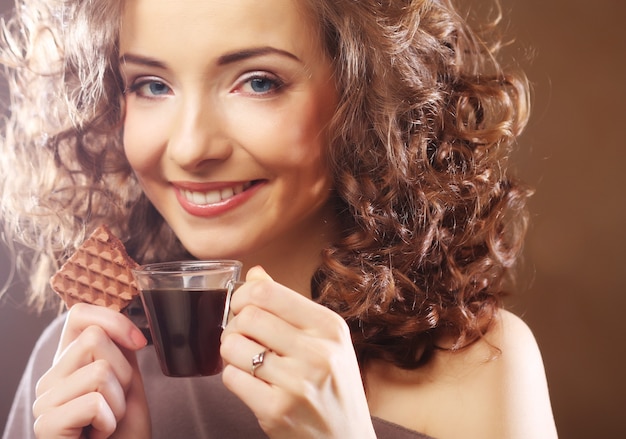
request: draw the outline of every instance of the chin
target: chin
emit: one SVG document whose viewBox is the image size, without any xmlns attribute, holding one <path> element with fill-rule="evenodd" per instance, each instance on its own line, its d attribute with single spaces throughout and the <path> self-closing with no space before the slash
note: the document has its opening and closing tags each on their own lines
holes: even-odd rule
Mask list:
<svg viewBox="0 0 626 439">
<path fill-rule="evenodd" d="M 236 253 L 231 251 L 217 249 L 213 246 L 209 245 L 204 246 L 200 246 L 197 242 L 193 243 L 189 243 L 192 245 L 185 245 L 186 250 L 195 258 L 199 260 L 216 260 L 221 259 L 238 260 L 242 254 L 239 252 Z"/>
</svg>

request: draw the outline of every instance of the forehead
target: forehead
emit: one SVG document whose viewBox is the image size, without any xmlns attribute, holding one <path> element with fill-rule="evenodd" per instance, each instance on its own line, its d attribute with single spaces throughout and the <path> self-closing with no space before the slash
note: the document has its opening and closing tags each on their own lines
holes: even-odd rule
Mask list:
<svg viewBox="0 0 626 439">
<path fill-rule="evenodd" d="M 163 49 L 173 48 L 186 51 L 197 50 L 205 51 L 210 48 L 219 48 L 255 45 L 266 45 L 277 46 L 292 51 L 319 49 L 319 30 L 305 0 L 124 0 L 121 21 L 120 43 L 122 51 L 130 44 L 133 49 L 154 46 L 159 46 Z"/>
</svg>

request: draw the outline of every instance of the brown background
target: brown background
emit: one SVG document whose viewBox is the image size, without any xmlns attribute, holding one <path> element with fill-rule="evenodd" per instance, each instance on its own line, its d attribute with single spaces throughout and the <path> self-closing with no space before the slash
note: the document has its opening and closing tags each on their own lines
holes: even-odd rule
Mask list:
<svg viewBox="0 0 626 439">
<path fill-rule="evenodd" d="M 511 301 L 513 311 L 524 317 L 534 330 L 544 355 L 558 429 L 562 438 L 626 437 L 626 350 L 623 345 L 626 334 L 626 281 L 626 203 L 625 188 L 626 144 L 623 133 L 626 123 L 623 106 L 626 101 L 626 1 L 612 0 L 503 0 L 510 35 L 516 36 L 516 46 L 510 51 L 526 69 L 534 86 L 534 114 L 529 128 L 521 140 L 518 160 L 521 175 L 538 189 L 532 201 L 533 224 L 526 249 L 527 264 L 521 290 Z M 0 425 L 4 424 L 9 404 L 31 347 L 49 317 L 38 318 L 19 307 L 21 285 L 15 284 L 12 295 L 0 305 Z M 0 251 L 0 281 L 4 281 L 9 261 Z M 5 10 L 8 0 L 1 0 L 0 4 Z M 477 4 L 484 0 L 471 0 Z"/>
</svg>

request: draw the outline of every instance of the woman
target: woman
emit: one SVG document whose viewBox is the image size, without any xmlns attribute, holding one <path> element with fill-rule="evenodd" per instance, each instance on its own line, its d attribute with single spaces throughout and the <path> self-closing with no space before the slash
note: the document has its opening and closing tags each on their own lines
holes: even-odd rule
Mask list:
<svg viewBox="0 0 626 439">
<path fill-rule="evenodd" d="M 6 130 L 3 165 L 3 208 L 7 233 L 36 249 L 32 300 L 43 304 L 48 276 L 100 222 L 109 224 L 126 242 L 129 253 L 140 262 L 187 258 L 237 258 L 247 267 L 246 282 L 232 298 L 233 317 L 222 335 L 221 353 L 228 366 L 218 378 L 172 380 L 162 376 L 141 332 L 124 315 L 80 304 L 54 322 L 39 341 L 20 387 L 6 434 L 27 437 L 249 437 L 296 438 L 441 437 L 519 438 L 556 436 L 540 355 L 529 329 L 500 305 L 522 244 L 528 191 L 509 175 L 505 162 L 528 116 L 525 80 L 502 72 L 489 49 L 447 1 L 263 1 L 208 1 L 128 0 L 124 2 L 24 2 L 5 33 L 3 60 L 13 68 L 14 110 Z M 16 166 L 35 168 L 39 172 L 15 176 Z M 251 363 L 263 352 L 263 361 L 251 371 Z"/>
</svg>

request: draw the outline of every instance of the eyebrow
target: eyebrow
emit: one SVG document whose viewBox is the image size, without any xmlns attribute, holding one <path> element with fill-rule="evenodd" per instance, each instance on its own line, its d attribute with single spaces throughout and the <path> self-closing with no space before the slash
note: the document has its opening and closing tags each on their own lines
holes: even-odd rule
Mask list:
<svg viewBox="0 0 626 439">
<path fill-rule="evenodd" d="M 275 54 L 287 57 L 296 61 L 301 62 L 299 58 L 290 52 L 283 50 L 267 46 L 236 51 L 222 55 L 217 60 L 217 65 L 222 66 L 238 62 L 244 60 L 261 56 Z M 130 63 L 164 69 L 168 68 L 166 64 L 156 59 L 140 55 L 129 53 L 127 53 L 120 56 L 120 63 Z"/>
<path fill-rule="evenodd" d="M 156 59 L 130 53 L 127 53 L 120 56 L 119 60 L 121 64 L 131 63 L 151 67 L 155 67 L 163 69 L 167 68 L 166 64 Z"/>
<path fill-rule="evenodd" d="M 266 46 L 264 47 L 252 48 L 233 52 L 231 53 L 225 54 L 219 57 L 217 63 L 219 65 L 224 65 L 237 62 L 243 60 L 256 57 L 267 55 L 275 54 L 287 57 L 300 62 L 299 58 L 290 52 L 272 47 Z"/>
</svg>

